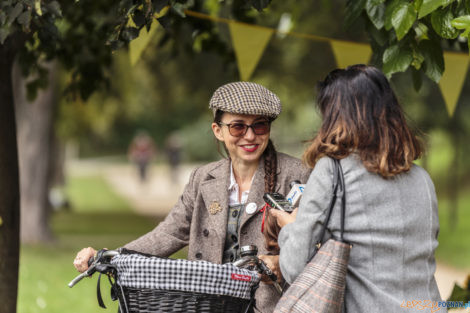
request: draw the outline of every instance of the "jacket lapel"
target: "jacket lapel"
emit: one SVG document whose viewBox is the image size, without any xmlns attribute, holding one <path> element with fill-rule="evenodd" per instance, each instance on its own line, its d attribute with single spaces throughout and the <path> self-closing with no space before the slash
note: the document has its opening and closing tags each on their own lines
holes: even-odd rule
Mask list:
<svg viewBox="0 0 470 313">
<path fill-rule="evenodd" d="M 227 225 L 228 211 L 228 190 L 230 174 L 230 161 L 226 159 L 226 162 L 220 163 L 222 164 L 208 173 L 211 178 L 205 181 L 201 185 L 201 192 L 206 208 L 208 211 L 209 221 L 213 229 L 217 234 L 221 244 L 223 245 L 225 241 Z"/>
</svg>

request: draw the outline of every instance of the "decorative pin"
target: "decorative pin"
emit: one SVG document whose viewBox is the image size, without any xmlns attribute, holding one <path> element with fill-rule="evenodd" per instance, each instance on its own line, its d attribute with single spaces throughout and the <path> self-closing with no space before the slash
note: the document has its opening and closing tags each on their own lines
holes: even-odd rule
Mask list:
<svg viewBox="0 0 470 313">
<path fill-rule="evenodd" d="M 252 202 L 247 204 L 246 209 L 245 209 L 247 214 L 252 214 L 256 212 L 257 211 L 257 207 L 256 203 Z"/>
<path fill-rule="evenodd" d="M 220 205 L 217 201 L 213 201 L 210 206 L 209 209 L 210 214 L 213 215 L 221 211 L 222 211 L 222 209 Z"/>
</svg>

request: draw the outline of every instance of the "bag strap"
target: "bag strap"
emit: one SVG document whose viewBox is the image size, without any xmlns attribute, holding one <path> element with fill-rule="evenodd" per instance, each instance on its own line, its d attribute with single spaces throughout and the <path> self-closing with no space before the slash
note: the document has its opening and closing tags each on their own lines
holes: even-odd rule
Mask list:
<svg viewBox="0 0 470 313">
<path fill-rule="evenodd" d="M 336 202 L 338 188 L 340 188 L 342 192 L 342 196 L 341 221 L 340 240 L 344 241 L 343 235 L 344 231 L 345 214 L 345 210 L 346 196 L 344 178 L 342 168 L 339 159 L 333 159 L 334 163 L 333 176 L 333 194 L 328 207 L 327 213 L 327 217 L 323 225 L 320 235 L 320 240 L 316 244 L 316 249 L 309 261 L 310 262 L 316 254 L 316 250 L 318 250 L 322 244 L 331 215 Z"/>
</svg>

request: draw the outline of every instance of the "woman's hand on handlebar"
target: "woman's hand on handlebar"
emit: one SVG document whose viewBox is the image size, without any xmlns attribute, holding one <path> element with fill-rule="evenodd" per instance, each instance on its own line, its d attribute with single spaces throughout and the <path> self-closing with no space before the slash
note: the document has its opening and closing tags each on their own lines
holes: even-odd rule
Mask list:
<svg viewBox="0 0 470 313">
<path fill-rule="evenodd" d="M 90 247 L 86 248 L 85 248 L 78 252 L 76 257 L 74 260 L 73 264 L 76 269 L 81 273 L 85 272 L 88 268 L 88 262 L 90 258 L 94 257 L 97 251 L 94 249 Z"/>
<path fill-rule="evenodd" d="M 277 282 L 281 282 L 282 276 L 280 269 L 279 262 L 279 255 L 258 255 L 258 258 L 263 261 L 266 265 L 277 277 Z M 262 275 L 262 281 L 269 284 L 274 282 L 266 275 Z"/>
</svg>

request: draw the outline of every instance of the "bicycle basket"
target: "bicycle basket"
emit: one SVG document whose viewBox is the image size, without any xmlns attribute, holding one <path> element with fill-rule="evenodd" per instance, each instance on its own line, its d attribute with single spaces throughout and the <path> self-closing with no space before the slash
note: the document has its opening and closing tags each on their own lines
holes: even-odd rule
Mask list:
<svg viewBox="0 0 470 313">
<path fill-rule="evenodd" d="M 111 263 L 116 269 L 117 274 L 116 283 L 120 291 L 118 295 L 122 312 L 134 313 L 141 312 L 216 312 L 237 313 L 246 311 L 251 312 L 250 305 L 261 276 L 257 272 L 241 269 L 231 264 L 215 264 L 204 261 L 191 261 L 179 259 L 168 259 L 136 254 L 122 254 L 112 258 Z"/>
</svg>

